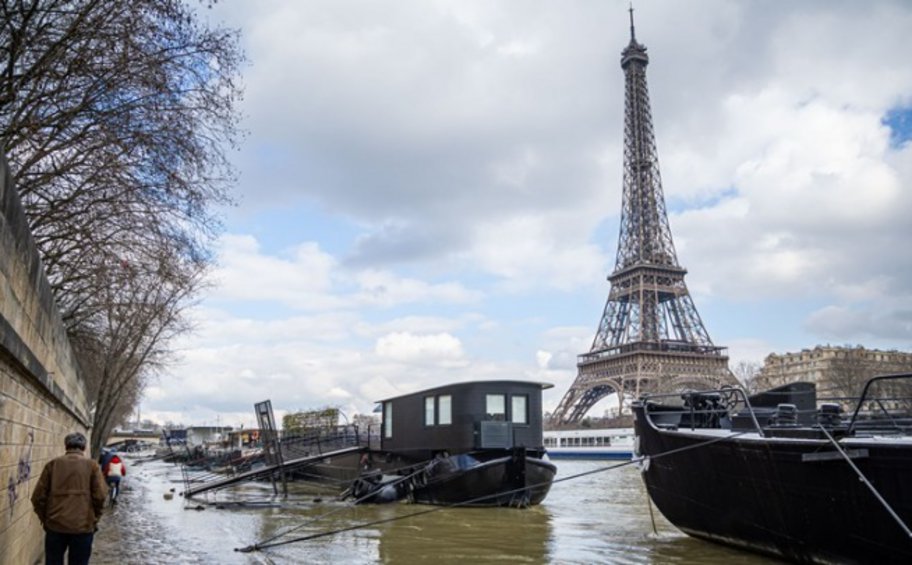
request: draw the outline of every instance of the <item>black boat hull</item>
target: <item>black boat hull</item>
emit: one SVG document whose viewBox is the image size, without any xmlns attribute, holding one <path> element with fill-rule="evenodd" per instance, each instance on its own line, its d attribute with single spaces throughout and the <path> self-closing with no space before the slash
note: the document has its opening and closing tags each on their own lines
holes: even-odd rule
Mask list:
<svg viewBox="0 0 912 565">
<path fill-rule="evenodd" d="M 642 405 L 635 408 L 639 453 L 650 458 L 642 473 L 650 496 L 663 515 L 674 525 L 689 535 L 805 563 L 912 563 L 912 540 L 826 439 L 761 438 L 756 434 L 721 439 L 720 433 L 658 429 L 647 420 Z M 905 524 L 912 524 L 912 443 L 900 444 L 883 441 L 855 439 L 851 443 L 855 463 Z"/>
<path fill-rule="evenodd" d="M 426 479 L 416 486 L 409 497 L 413 502 L 425 504 L 482 507 L 525 507 L 540 504 L 549 492 L 556 470 L 556 466 L 539 458 L 507 456 L 486 460 L 467 468 L 461 468 L 449 465 L 444 461 L 430 467 Z"/>
</svg>

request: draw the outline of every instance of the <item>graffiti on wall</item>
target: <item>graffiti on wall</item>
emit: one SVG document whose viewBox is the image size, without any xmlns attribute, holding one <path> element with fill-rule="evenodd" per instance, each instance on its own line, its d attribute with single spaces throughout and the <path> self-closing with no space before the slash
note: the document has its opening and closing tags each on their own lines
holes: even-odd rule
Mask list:
<svg viewBox="0 0 912 565">
<path fill-rule="evenodd" d="M 28 445 L 24 453 L 20 455 L 15 474 L 15 478 L 11 473 L 8 483 L 8 493 L 10 513 L 10 518 L 12 518 L 14 511 L 14 505 L 18 498 L 18 486 L 30 479 L 31 473 L 31 458 L 32 448 L 34 441 L 34 431 L 29 431 L 28 435 L 29 441 Z"/>
</svg>

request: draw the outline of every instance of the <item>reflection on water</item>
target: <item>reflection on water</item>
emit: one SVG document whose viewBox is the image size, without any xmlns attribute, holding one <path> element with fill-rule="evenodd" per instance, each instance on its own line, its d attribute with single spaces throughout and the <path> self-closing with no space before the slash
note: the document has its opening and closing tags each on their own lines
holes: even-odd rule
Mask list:
<svg viewBox="0 0 912 565">
<path fill-rule="evenodd" d="M 181 491 L 179 468 L 162 463 L 135 464 L 133 476 L 117 507 L 104 517 L 96 541 L 94 558 L 97 563 L 500 563 L 762 564 L 775 562 L 690 538 L 677 531 L 655 512 L 655 534 L 643 485 L 637 470 L 631 466 L 555 483 L 543 505 L 527 509 L 447 508 L 402 504 L 351 507 L 330 495 L 291 484 L 288 500 L 274 499 L 271 484 L 246 484 L 212 499 L 226 503 L 224 509 L 193 510 L 195 503 L 187 504 L 178 496 L 168 502 L 162 495 L 172 488 Z M 249 553 L 235 550 L 286 533 L 275 541 L 284 541 L 369 524 L 374 525 Z M 612 466 L 607 462 L 560 461 L 557 479 Z M 232 501 L 257 501 L 256 507 L 235 507 Z"/>
<path fill-rule="evenodd" d="M 522 563 L 543 563 L 549 561 L 548 546 L 551 537 L 550 514 L 546 508 L 540 506 L 522 510 L 507 508 L 459 508 L 449 509 L 402 521 L 393 522 L 381 531 L 379 542 L 379 561 L 387 563 L 411 562 L 472 563 L 499 562 Z"/>
</svg>

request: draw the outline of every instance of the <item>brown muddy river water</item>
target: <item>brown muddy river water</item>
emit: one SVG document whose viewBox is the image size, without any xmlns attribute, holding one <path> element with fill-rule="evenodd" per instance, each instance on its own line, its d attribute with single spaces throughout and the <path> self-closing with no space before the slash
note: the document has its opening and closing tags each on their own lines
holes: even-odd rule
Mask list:
<svg viewBox="0 0 912 565">
<path fill-rule="evenodd" d="M 238 487 L 234 494 L 223 492 L 215 500 L 229 502 L 236 498 L 275 506 L 194 510 L 179 495 L 168 501 L 162 496 L 172 488 L 182 491 L 180 467 L 159 462 L 135 463 L 128 462 L 130 476 L 117 506 L 102 519 L 93 554 L 93 563 L 163 564 L 334 563 L 354 564 L 385 563 L 483 564 L 544 563 L 577 564 L 606 563 L 631 564 L 769 564 L 778 562 L 688 538 L 655 513 L 655 534 L 643 485 L 636 467 L 630 466 L 556 483 L 542 505 L 528 509 L 489 509 L 449 508 L 426 512 L 436 507 L 405 504 L 350 506 L 327 492 L 320 493 L 291 484 L 288 500 L 272 499 L 272 485 L 249 484 Z M 287 531 L 277 542 L 383 520 L 388 522 L 246 554 L 234 551 Z M 614 465 L 610 461 L 558 461 L 558 479 Z"/>
</svg>

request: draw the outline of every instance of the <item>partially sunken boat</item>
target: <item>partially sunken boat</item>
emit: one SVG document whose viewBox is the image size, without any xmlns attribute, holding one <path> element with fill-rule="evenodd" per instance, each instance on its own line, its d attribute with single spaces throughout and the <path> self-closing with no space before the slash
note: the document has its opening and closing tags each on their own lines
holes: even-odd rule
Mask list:
<svg viewBox="0 0 912 565">
<path fill-rule="evenodd" d="M 366 452 L 363 457 L 364 468 L 368 469 L 352 486 L 351 495 L 362 501 L 390 501 L 404 498 L 417 503 L 468 506 L 511 506 L 522 507 L 539 504 L 547 495 L 556 472 L 556 466 L 543 458 L 541 391 L 552 385 L 532 382 L 503 380 L 452 384 L 379 401 L 382 407 L 381 442 L 380 449 Z"/>
<path fill-rule="evenodd" d="M 634 404 L 635 424 L 644 480 L 652 501 L 671 523 L 692 536 L 804 563 L 912 563 L 912 374 L 877 377 L 867 382 L 860 400 L 818 403 L 813 383 L 796 383 L 748 397 L 739 389 L 646 396 Z"/>
</svg>

